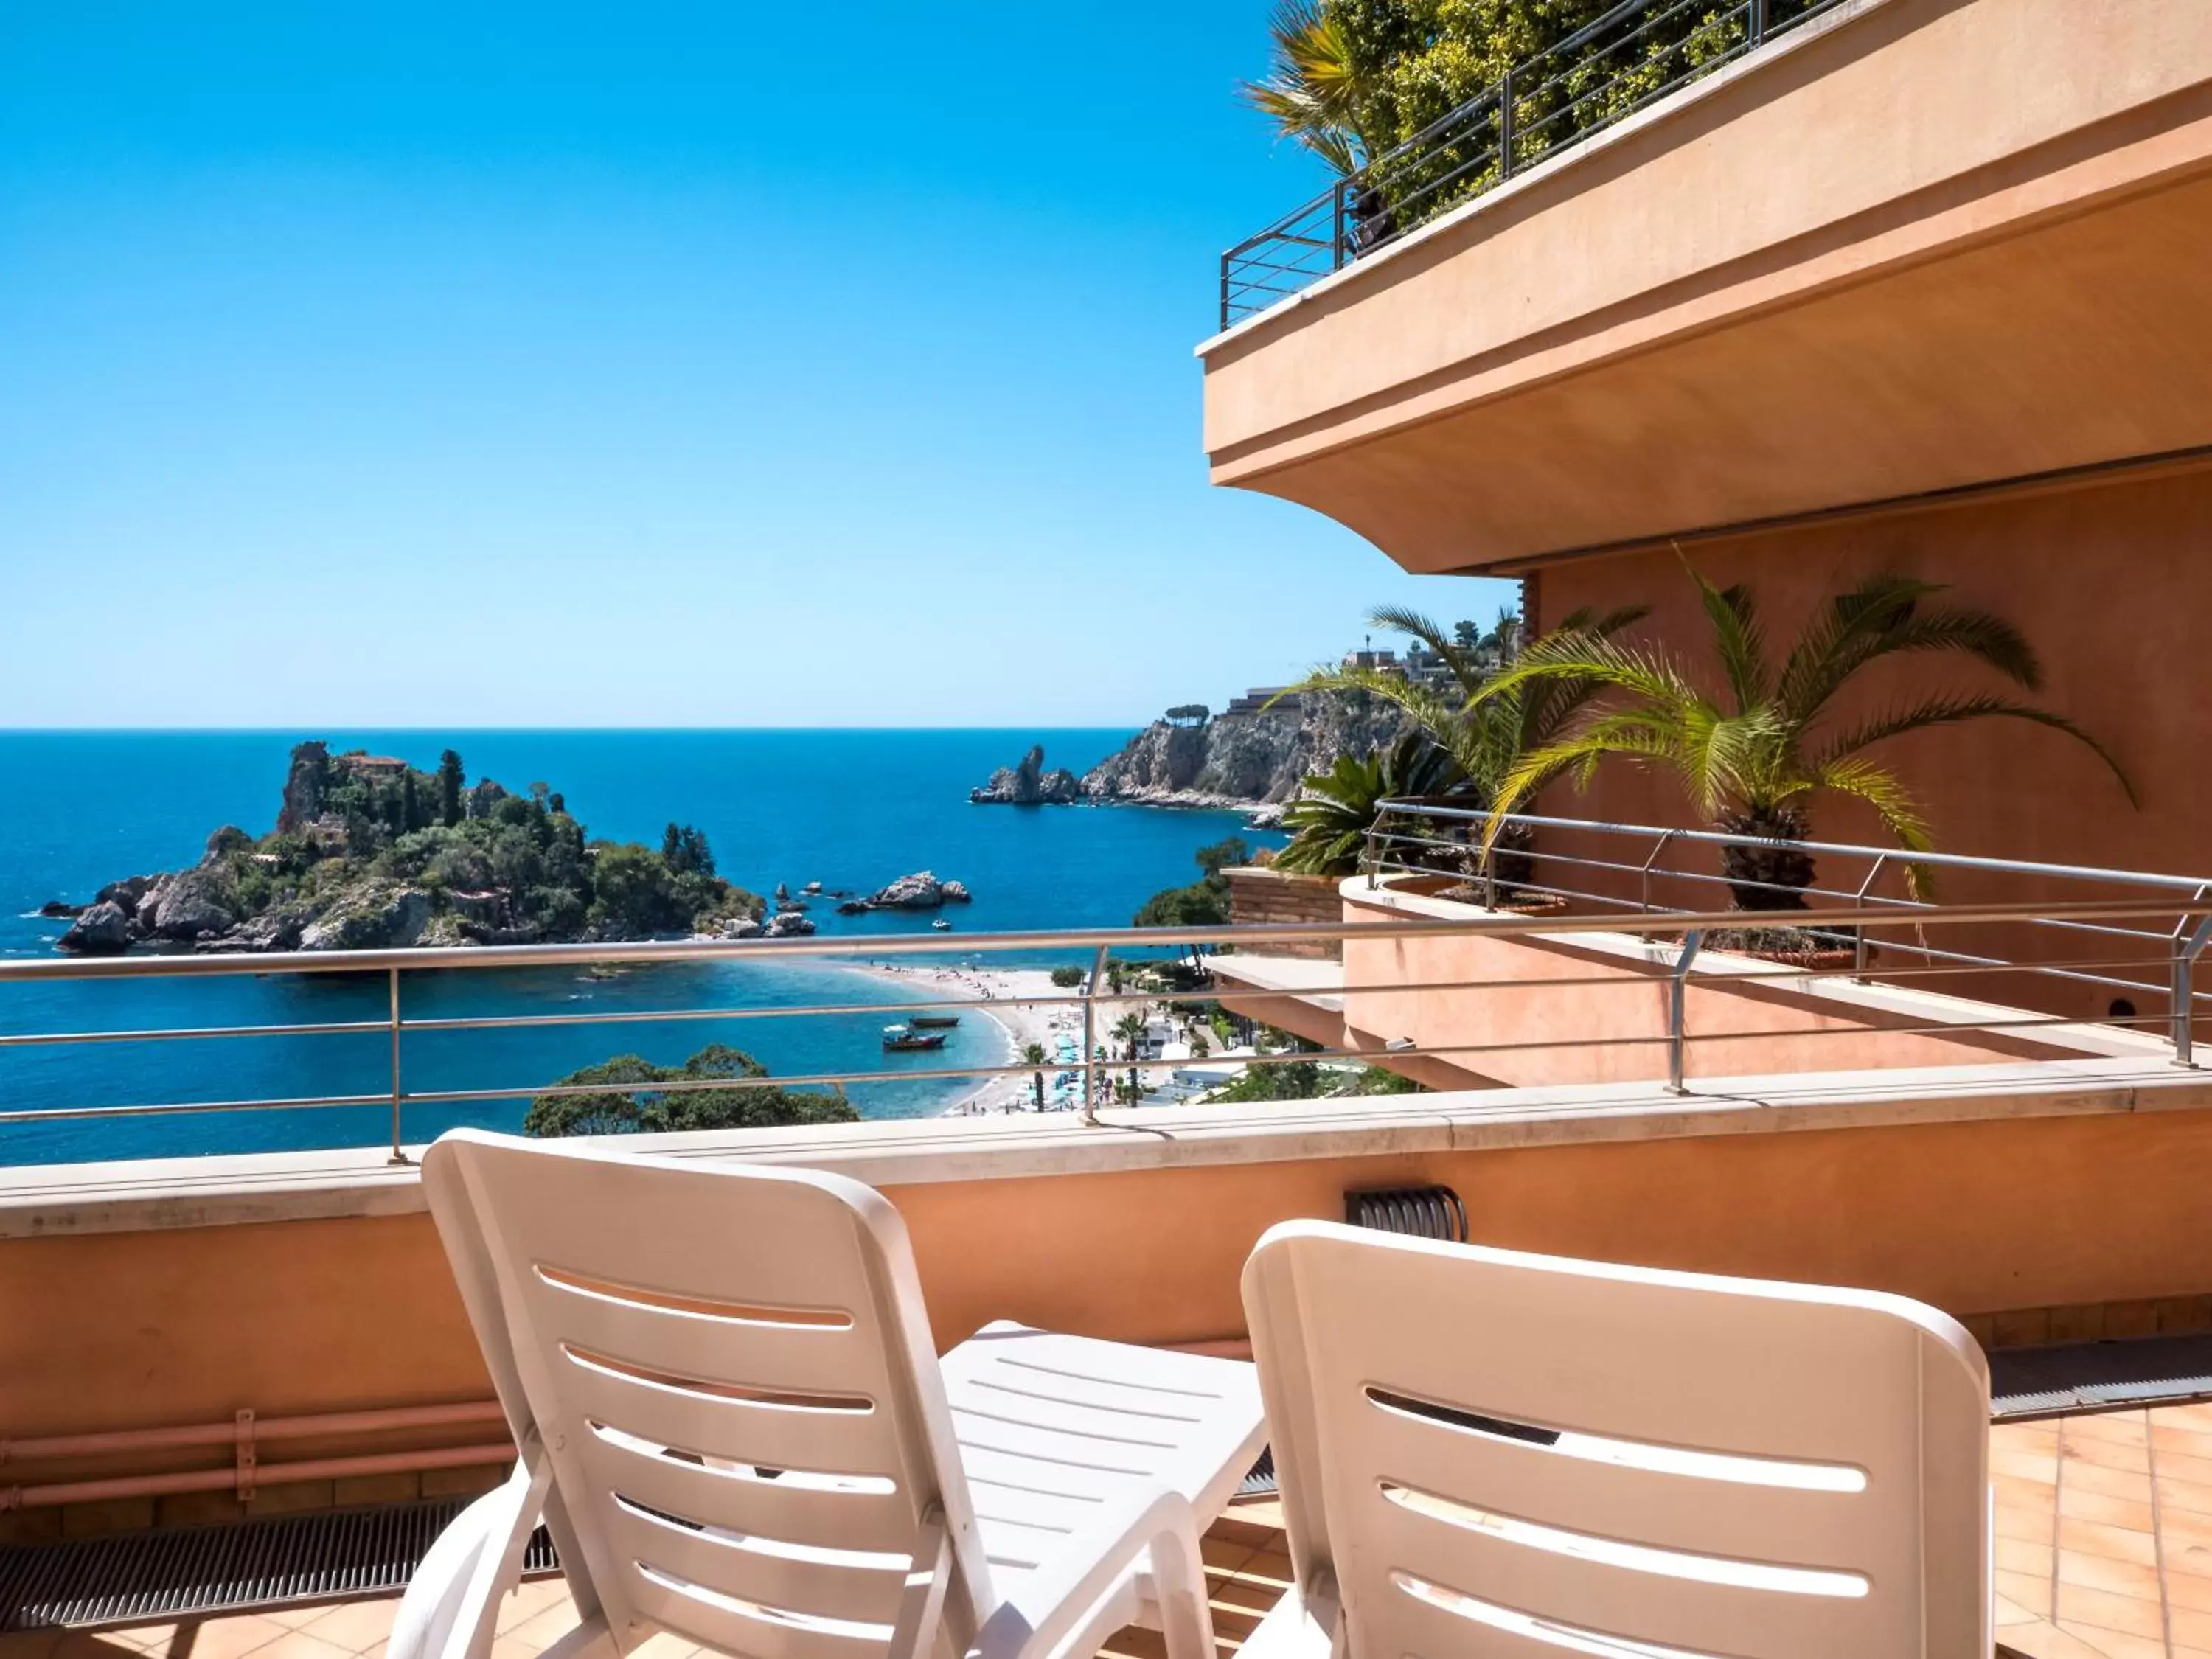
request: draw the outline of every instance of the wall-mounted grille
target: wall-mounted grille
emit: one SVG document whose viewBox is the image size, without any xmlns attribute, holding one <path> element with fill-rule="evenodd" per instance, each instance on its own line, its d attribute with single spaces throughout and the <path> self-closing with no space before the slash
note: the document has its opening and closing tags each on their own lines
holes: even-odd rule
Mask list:
<svg viewBox="0 0 2212 1659">
<path fill-rule="evenodd" d="M 263 1607 L 397 1591 L 404 1588 L 439 1534 L 469 1500 L 459 1498 L 381 1508 L 281 1516 L 199 1528 L 167 1529 L 0 1549 L 0 1632 L 210 1615 Z M 559 1562 L 542 1526 L 525 1553 L 525 1573 L 557 1571 Z"/>
<path fill-rule="evenodd" d="M 1349 1224 L 1412 1236 L 1463 1243 L 1469 1240 L 1469 1225 L 1467 1209 L 1456 1192 L 1441 1185 L 1352 1191 L 1346 1194 L 1346 1219 Z"/>
</svg>

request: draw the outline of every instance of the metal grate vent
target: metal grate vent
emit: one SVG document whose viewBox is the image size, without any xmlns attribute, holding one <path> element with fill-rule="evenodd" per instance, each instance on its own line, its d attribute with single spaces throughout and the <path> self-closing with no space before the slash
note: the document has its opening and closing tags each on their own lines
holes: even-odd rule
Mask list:
<svg viewBox="0 0 2212 1659">
<path fill-rule="evenodd" d="M 1997 1349 L 1989 1353 L 1995 1418 L 2001 1421 L 2187 1401 L 2212 1395 L 2212 1336 L 2127 1339 L 2037 1348 Z"/>
<path fill-rule="evenodd" d="M 1456 1192 L 1448 1187 L 1437 1185 L 1348 1191 L 1346 1194 L 1346 1219 L 1349 1224 L 1412 1236 L 1463 1243 L 1470 1238 L 1467 1209 Z"/>
<path fill-rule="evenodd" d="M 279 1516 L 209 1527 L 169 1529 L 0 1549 L 0 1632 L 204 1615 L 281 1604 L 395 1591 L 403 1589 L 439 1534 L 470 1501 L 457 1498 L 376 1509 Z M 557 1571 L 557 1558 L 542 1526 L 526 1551 L 525 1573 Z"/>
</svg>

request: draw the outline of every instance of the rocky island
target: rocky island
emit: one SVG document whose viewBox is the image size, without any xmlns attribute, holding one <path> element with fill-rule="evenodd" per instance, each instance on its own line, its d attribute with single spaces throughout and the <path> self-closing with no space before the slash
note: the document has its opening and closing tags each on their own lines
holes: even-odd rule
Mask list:
<svg viewBox="0 0 2212 1659">
<path fill-rule="evenodd" d="M 1364 755 L 1397 738 L 1407 726 L 1397 709 L 1364 696 L 1291 693 L 1270 704 L 1259 692 L 1239 699 L 1218 717 L 1196 704 L 1172 709 L 1078 780 L 1066 769 L 1043 772 L 1042 747 L 1033 747 L 1016 768 L 1002 768 L 969 796 L 976 804 L 1042 805 L 1079 801 L 1236 810 L 1267 816 L 1297 795 L 1307 775 L 1327 771 L 1341 754 Z"/>
<path fill-rule="evenodd" d="M 1074 804 L 1084 798 L 1082 781 L 1066 768 L 1043 771 L 1044 751 L 1042 745 L 1033 745 L 1015 768 L 999 768 L 986 784 L 970 790 L 971 804 L 1005 804 L 1022 805 Z"/>
<path fill-rule="evenodd" d="M 215 831 L 199 863 L 183 870 L 129 877 L 108 884 L 76 914 L 59 948 L 78 953 L 117 953 L 139 945 L 212 951 L 344 950 L 415 945 L 634 940 L 703 933 L 732 938 L 799 930 L 763 922 L 764 900 L 718 877 L 705 835 L 690 825 L 669 824 L 660 848 L 591 839 L 559 793 L 538 782 L 518 796 L 489 778 L 468 784 L 459 754 L 447 750 L 436 771 L 424 773 L 396 758 L 356 751 L 333 755 L 325 743 L 312 740 L 293 749 L 275 830 L 258 839 L 234 826 Z"/>
</svg>

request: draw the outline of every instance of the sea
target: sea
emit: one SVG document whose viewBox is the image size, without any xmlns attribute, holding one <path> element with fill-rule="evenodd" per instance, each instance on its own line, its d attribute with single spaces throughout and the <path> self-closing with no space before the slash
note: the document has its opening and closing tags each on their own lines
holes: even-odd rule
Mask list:
<svg viewBox="0 0 2212 1659">
<path fill-rule="evenodd" d="M 561 794 L 592 837 L 658 842 L 671 821 L 704 830 L 722 877 L 765 896 L 781 883 L 867 892 L 918 869 L 967 884 L 974 902 L 945 910 L 954 930 L 933 934 L 927 913 L 837 916 L 833 902 L 811 902 L 823 940 L 885 934 L 921 934 L 942 941 L 941 963 L 962 963 L 963 933 L 1125 926 L 1151 892 L 1197 878 L 1194 851 L 1231 833 L 1266 847 L 1281 837 L 1248 830 L 1239 814 L 1119 805 L 1024 808 L 970 805 L 967 791 L 1041 741 L 1048 764 L 1083 771 L 1124 744 L 1128 730 L 382 731 L 0 732 L 0 958 L 51 959 L 65 923 L 36 914 L 47 901 L 84 903 L 109 880 L 194 864 L 214 829 L 232 823 L 258 836 L 273 828 L 291 746 L 309 736 L 434 768 L 444 748 L 459 751 L 471 781 L 490 776 L 516 793 L 541 780 Z M 389 1031 L 254 1035 L 239 1028 L 378 1022 L 388 1018 L 389 986 L 382 975 L 251 974 L 211 977 L 0 981 L 0 1163 L 34 1164 L 378 1145 L 391 1138 Z M 964 1016 L 944 1052 L 902 1054 L 881 1050 L 882 1013 L 779 1018 L 778 1008 L 898 1001 L 927 994 L 822 961 L 665 963 L 601 978 L 574 968 L 406 973 L 401 1009 L 408 1021 L 616 1012 L 648 1017 L 618 1024 L 405 1031 L 400 1046 L 402 1085 L 411 1093 L 531 1089 L 623 1052 L 669 1066 L 714 1041 L 744 1048 L 778 1076 L 855 1072 L 881 1074 L 850 1091 L 863 1116 L 892 1118 L 940 1113 L 973 1085 L 904 1073 L 1008 1060 L 1003 1028 L 979 1015 Z M 407 1104 L 402 1137 L 420 1143 L 457 1124 L 516 1129 L 529 1102 L 521 1097 Z M 1080 953 L 1045 950 L 991 957 L 988 965 L 1056 965 Z M 672 1010 L 729 1010 L 729 1017 L 674 1022 L 649 1015 Z M 115 1040 L 64 1045 L 26 1039 L 88 1031 Z M 157 1109 L 185 1103 L 230 1108 L 185 1114 Z M 351 1096 L 359 1104 L 268 1106 Z M 234 1032 L 147 1039 L 131 1033 Z"/>
</svg>

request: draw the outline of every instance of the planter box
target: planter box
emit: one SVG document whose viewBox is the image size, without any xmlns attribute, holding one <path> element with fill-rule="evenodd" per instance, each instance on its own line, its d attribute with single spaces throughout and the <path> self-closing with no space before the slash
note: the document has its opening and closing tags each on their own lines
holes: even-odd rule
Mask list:
<svg viewBox="0 0 2212 1659">
<path fill-rule="evenodd" d="M 1230 883 L 1231 921 L 1236 925 L 1335 924 L 1345 920 L 1337 878 L 1291 873 L 1262 866 L 1242 866 L 1224 871 Z M 1341 944 L 1335 940 L 1287 941 L 1270 945 L 1265 954 L 1317 959 L 1341 960 Z"/>
</svg>

